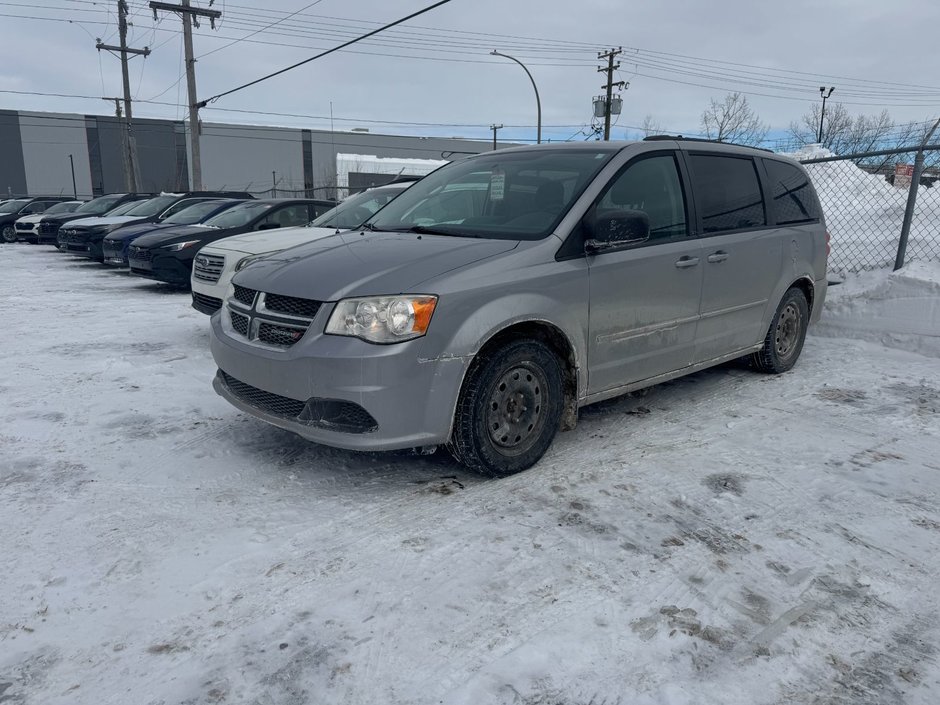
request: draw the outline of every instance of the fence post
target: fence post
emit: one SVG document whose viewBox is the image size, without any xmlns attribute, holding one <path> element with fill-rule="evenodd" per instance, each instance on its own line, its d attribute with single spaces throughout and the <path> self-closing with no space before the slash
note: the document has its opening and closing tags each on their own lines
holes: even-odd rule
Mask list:
<svg viewBox="0 0 940 705">
<path fill-rule="evenodd" d="M 924 150 L 940 122 L 938 118 L 922 142 L 915 157 L 911 183 L 905 210 L 894 268 L 894 272 L 901 269 L 904 265 L 908 240 L 918 193 L 920 178 L 923 170 L 924 158 Z"/>
</svg>

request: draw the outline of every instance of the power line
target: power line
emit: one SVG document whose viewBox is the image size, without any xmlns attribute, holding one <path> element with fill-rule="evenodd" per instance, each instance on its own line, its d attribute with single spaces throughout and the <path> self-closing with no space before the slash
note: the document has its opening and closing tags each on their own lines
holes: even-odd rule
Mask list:
<svg viewBox="0 0 940 705">
<path fill-rule="evenodd" d="M 220 98 L 274 77 L 346 47 L 406 21 L 450 2 L 452 0 L 438 0 L 438 2 L 411 14 L 331 49 L 250 82 L 216 95 L 200 103 L 198 107 L 203 107 L 209 102 L 214 102 Z"/>
</svg>

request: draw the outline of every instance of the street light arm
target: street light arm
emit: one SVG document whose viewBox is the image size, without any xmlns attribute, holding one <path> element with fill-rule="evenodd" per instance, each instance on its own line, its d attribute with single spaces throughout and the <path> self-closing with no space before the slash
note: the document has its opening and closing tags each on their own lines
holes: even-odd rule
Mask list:
<svg viewBox="0 0 940 705">
<path fill-rule="evenodd" d="M 511 56 L 493 50 L 489 54 L 503 57 L 512 60 L 523 68 L 530 80 L 535 94 L 537 105 L 537 143 L 540 144 L 541 140 L 541 107 L 539 93 L 536 84 L 532 75 L 525 65 L 519 60 Z"/>
</svg>

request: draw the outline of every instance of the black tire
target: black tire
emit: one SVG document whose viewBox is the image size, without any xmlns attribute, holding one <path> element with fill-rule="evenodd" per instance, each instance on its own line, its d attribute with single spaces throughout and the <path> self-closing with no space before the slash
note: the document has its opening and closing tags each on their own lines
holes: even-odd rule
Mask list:
<svg viewBox="0 0 940 705">
<path fill-rule="evenodd" d="M 764 341 L 762 349 L 751 356 L 751 365 L 759 371 L 778 374 L 788 371 L 794 366 L 802 351 L 809 322 L 809 308 L 805 294 L 799 288 L 793 287 L 786 292 L 777 308 Z"/>
<path fill-rule="evenodd" d="M 456 459 L 469 468 L 497 478 L 525 470 L 535 464 L 549 448 L 559 428 L 564 405 L 563 374 L 558 356 L 544 344 L 536 340 L 518 339 L 479 355 L 467 376 L 457 404 L 453 433 L 449 449 Z"/>
<path fill-rule="evenodd" d="M 16 232 L 13 225 L 11 224 L 2 227 L 2 238 L 5 243 L 11 244 L 17 242 L 17 237 Z"/>
</svg>

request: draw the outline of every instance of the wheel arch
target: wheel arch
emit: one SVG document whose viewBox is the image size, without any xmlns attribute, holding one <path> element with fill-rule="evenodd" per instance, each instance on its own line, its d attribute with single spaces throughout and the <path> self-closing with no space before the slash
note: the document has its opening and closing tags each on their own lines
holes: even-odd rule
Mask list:
<svg viewBox="0 0 940 705">
<path fill-rule="evenodd" d="M 510 341 L 523 339 L 536 340 L 543 343 L 558 355 L 561 362 L 564 384 L 564 405 L 560 430 L 571 430 L 577 425 L 578 407 L 578 381 L 579 365 L 576 349 L 573 343 L 563 330 L 551 322 L 541 319 L 531 319 L 511 323 L 500 329 L 491 333 L 489 337 L 481 346 L 467 370 L 461 383 L 461 394 L 472 371 L 483 353 L 499 347 Z"/>
</svg>

